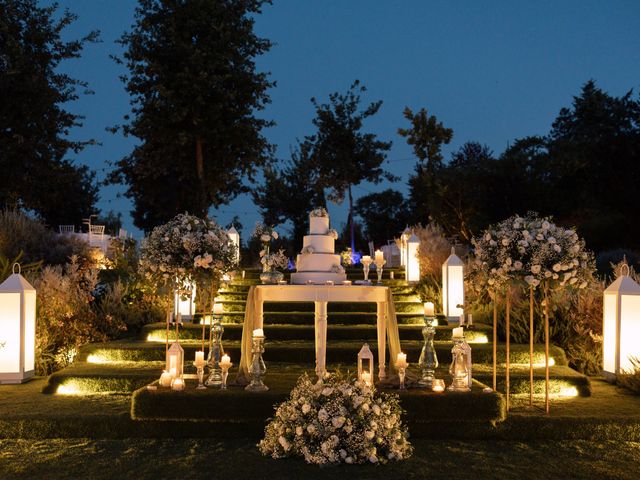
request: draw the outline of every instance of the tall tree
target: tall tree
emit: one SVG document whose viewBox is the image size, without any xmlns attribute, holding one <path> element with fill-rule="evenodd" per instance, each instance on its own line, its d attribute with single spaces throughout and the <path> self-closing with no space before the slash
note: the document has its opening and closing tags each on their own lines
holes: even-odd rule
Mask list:
<svg viewBox="0 0 640 480">
<path fill-rule="evenodd" d="M 409 178 L 410 196 L 410 204 L 413 223 L 427 222 L 431 213 L 430 202 L 433 198 L 432 193 L 438 186 L 438 173 L 443 165 L 442 146 L 449 144 L 453 136 L 453 130 L 444 126 L 435 116 L 429 114 L 424 107 L 414 114 L 410 108 L 406 107 L 403 113 L 404 117 L 411 123 L 410 128 L 398 128 L 399 135 L 406 138 L 407 143 L 413 147 L 414 153 L 418 160 L 415 169 L 415 174 Z"/>
<path fill-rule="evenodd" d="M 382 105 L 382 101 L 371 102 L 364 110 L 360 109 L 361 94 L 367 89 L 357 79 L 345 94 L 335 93 L 330 94 L 328 103 L 319 103 L 315 98 L 311 99 L 317 113 L 312 123 L 317 129 L 317 133 L 308 139 L 313 145 L 312 157 L 318 168 L 321 183 L 328 191 L 328 199 L 340 204 L 348 194 L 349 206 L 348 223 L 350 227 L 351 249 L 355 252 L 355 235 L 352 187 L 366 181 L 378 184 L 385 178 L 391 181 L 397 180 L 392 174 L 384 170 L 381 166 L 392 143 L 379 140 L 375 134 L 363 132 L 364 121 L 377 113 Z"/>
<path fill-rule="evenodd" d="M 307 142 L 302 142 L 291 152 L 291 159 L 282 169 L 266 168 L 264 174 L 264 183 L 256 188 L 253 193 L 254 201 L 260 208 L 263 219 L 267 224 L 275 225 L 290 221 L 292 225 L 292 239 L 295 245 L 300 245 L 308 227 L 308 217 L 309 211 L 316 207 L 326 207 L 326 201 L 324 191 L 318 177 L 318 170 L 310 156 L 311 145 Z"/>
<path fill-rule="evenodd" d="M 77 40 L 63 41 L 65 29 L 78 18 L 68 11 L 57 13 L 57 4 L 40 8 L 35 0 L 0 0 L 0 91 L 2 95 L 0 108 L 0 205 L 23 208 L 34 211 L 50 225 L 79 223 L 81 219 L 94 212 L 98 191 L 94 174 L 87 166 L 77 166 L 69 156 L 77 154 L 94 141 L 74 141 L 68 138 L 69 130 L 82 126 L 82 117 L 68 110 L 68 104 L 77 99 L 81 93 L 88 94 L 87 84 L 57 70 L 64 61 L 79 57 L 86 43 L 97 41 L 99 33 L 94 31 Z"/>
<path fill-rule="evenodd" d="M 122 127 L 123 134 L 137 137 L 141 143 L 129 155 L 117 162 L 111 181 L 127 183 L 127 195 L 134 200 L 134 220 L 137 226 L 147 230 L 180 212 L 187 211 L 202 215 L 210 209 L 227 203 L 240 193 L 249 190 L 243 182 L 247 177 L 251 180 L 259 167 L 265 164 L 271 153 L 271 148 L 261 131 L 273 123 L 255 116 L 270 101 L 266 90 L 273 85 L 265 74 L 257 71 L 254 59 L 269 50 L 272 43 L 254 34 L 254 18 L 270 0 L 140 0 L 131 32 L 124 34 L 119 42 L 126 48 L 124 58 L 130 74 L 123 79 L 130 94 L 133 114 L 131 121 Z"/>
<path fill-rule="evenodd" d="M 358 199 L 355 206 L 355 214 L 362 219 L 366 237 L 369 241 L 373 241 L 377 245 L 385 244 L 390 240 L 399 235 L 404 229 L 409 221 L 409 211 L 407 202 L 401 192 L 391 189 L 386 190 L 369 194 Z"/>
</svg>

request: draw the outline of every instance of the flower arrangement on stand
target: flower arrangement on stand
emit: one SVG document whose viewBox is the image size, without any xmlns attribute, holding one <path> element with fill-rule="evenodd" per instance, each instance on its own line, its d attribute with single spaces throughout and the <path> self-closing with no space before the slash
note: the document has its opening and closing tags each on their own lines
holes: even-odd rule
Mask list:
<svg viewBox="0 0 640 480">
<path fill-rule="evenodd" d="M 471 282 L 477 290 L 487 289 L 494 300 L 494 327 L 496 322 L 495 299 L 500 292 L 506 289 L 507 315 L 507 399 L 509 384 L 508 378 L 509 364 L 508 358 L 510 299 L 511 287 L 524 286 L 529 290 L 530 308 L 530 355 L 533 359 L 534 299 L 536 292 L 541 298 L 545 327 L 545 356 L 548 360 L 550 291 L 566 288 L 577 289 L 586 288 L 594 270 L 593 254 L 586 249 L 585 243 L 573 229 L 568 229 L 555 225 L 550 217 L 540 217 L 533 213 L 523 217 L 516 215 L 488 229 L 479 237 L 472 240 L 475 253 L 475 260 L 472 266 Z M 533 400 L 533 365 L 531 359 L 530 366 L 530 405 Z M 546 384 L 545 407 L 549 411 L 548 388 L 548 361 L 546 361 Z"/>
<path fill-rule="evenodd" d="M 321 384 L 314 384 L 305 373 L 298 381 L 289 398 L 277 407 L 275 415 L 265 428 L 265 436 L 258 446 L 263 455 L 276 459 L 300 455 L 308 463 L 321 465 L 344 463 L 350 464 L 373 463 L 383 463 L 402 460 L 411 456 L 413 449 L 408 440 L 408 432 L 401 419 L 403 413 L 397 394 L 376 394 L 376 390 L 359 381 L 353 382 L 336 374 L 329 374 Z"/>
<path fill-rule="evenodd" d="M 236 267 L 235 247 L 224 229 L 217 225 L 215 221 L 207 218 L 201 218 L 184 213 L 178 215 L 165 224 L 154 228 L 150 235 L 142 241 L 140 265 L 147 278 L 169 295 L 177 291 L 182 296 L 190 295 L 190 287 L 184 287 L 196 283 L 196 304 L 203 314 L 212 313 L 213 302 L 222 280 L 223 275 L 231 271 Z M 167 311 L 167 335 L 166 348 L 168 356 L 169 316 Z M 204 323 L 203 321 L 202 349 L 204 352 Z M 176 342 L 178 337 L 178 322 L 176 322 Z"/>
<path fill-rule="evenodd" d="M 263 271 L 260 276 L 261 282 L 265 284 L 276 284 L 284 278 L 284 274 L 276 269 L 280 268 L 284 269 L 288 267 L 289 260 L 282 248 L 276 252 L 271 252 L 271 242 L 279 238 L 277 231 L 271 227 L 265 225 L 260 222 L 257 222 L 252 236 L 259 239 L 262 245 L 259 255 Z"/>
</svg>

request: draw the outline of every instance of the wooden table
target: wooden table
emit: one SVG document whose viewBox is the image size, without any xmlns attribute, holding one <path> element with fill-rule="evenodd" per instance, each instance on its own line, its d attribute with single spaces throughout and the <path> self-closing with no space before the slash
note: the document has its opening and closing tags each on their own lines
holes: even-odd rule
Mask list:
<svg viewBox="0 0 640 480">
<path fill-rule="evenodd" d="M 386 373 L 386 335 L 387 295 L 388 287 L 380 286 L 358 285 L 260 285 L 255 288 L 255 305 L 256 311 L 255 328 L 263 328 L 264 311 L 263 310 L 263 302 L 315 302 L 315 338 L 316 372 L 320 381 L 324 377 L 326 370 L 327 316 L 327 306 L 329 302 L 371 302 L 377 304 L 377 329 L 379 365 L 379 380 L 385 379 Z"/>
</svg>

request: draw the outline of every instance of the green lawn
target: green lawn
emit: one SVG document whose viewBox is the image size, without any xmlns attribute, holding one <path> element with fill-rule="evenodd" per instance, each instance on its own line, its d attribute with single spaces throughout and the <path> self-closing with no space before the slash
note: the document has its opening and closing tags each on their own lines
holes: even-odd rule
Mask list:
<svg viewBox="0 0 640 480">
<path fill-rule="evenodd" d="M 51 439 L 47 440 L 0 440 L 0 479 L 134 479 L 138 480 L 171 478 L 240 480 L 277 479 L 364 479 L 460 478 L 543 479 L 594 478 L 637 479 L 639 474 L 640 442 L 543 441 L 529 443 L 515 442 L 414 440 L 416 454 L 408 461 L 382 466 L 344 466 L 321 468 L 305 464 L 301 459 L 273 460 L 260 456 L 252 441 L 243 439 L 212 440 L 202 439 L 118 439 L 114 440 Z"/>
</svg>

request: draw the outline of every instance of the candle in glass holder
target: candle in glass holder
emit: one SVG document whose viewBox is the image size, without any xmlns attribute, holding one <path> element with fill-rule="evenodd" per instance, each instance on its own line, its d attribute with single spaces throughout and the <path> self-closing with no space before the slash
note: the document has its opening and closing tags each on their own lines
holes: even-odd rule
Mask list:
<svg viewBox="0 0 640 480">
<path fill-rule="evenodd" d="M 170 387 L 172 380 L 172 374 L 166 371 L 163 371 L 160 378 L 159 382 L 160 386 L 165 387 Z"/>
<path fill-rule="evenodd" d="M 220 366 L 222 369 L 226 369 L 230 368 L 232 364 L 230 360 L 230 356 L 226 354 L 224 354 L 221 359 L 220 362 Z"/>
<path fill-rule="evenodd" d="M 382 251 L 380 250 L 376 250 L 375 253 L 375 262 L 382 262 L 384 259 L 384 255 Z"/>
<path fill-rule="evenodd" d="M 184 389 L 185 385 L 184 380 L 180 377 L 178 377 L 173 380 L 171 387 L 173 390 L 180 391 Z"/>
<path fill-rule="evenodd" d="M 452 336 L 454 340 L 455 339 L 464 338 L 464 328 L 462 327 L 455 327 L 457 328 L 453 328 Z"/>
<path fill-rule="evenodd" d="M 405 353 L 400 352 L 399 354 L 398 352 L 396 363 L 396 367 L 401 368 L 407 368 L 408 364 L 406 360 L 407 356 Z"/>
<path fill-rule="evenodd" d="M 390 279 L 393 280 L 394 280 L 395 276 L 394 278 L 394 271 L 391 271 L 390 274 Z"/>
<path fill-rule="evenodd" d="M 435 392 L 440 393 L 444 392 L 445 388 L 445 384 L 443 379 L 435 379 L 433 380 L 432 391 Z"/>
<path fill-rule="evenodd" d="M 366 255 L 361 257 L 361 263 L 365 264 L 367 263 L 371 263 L 372 260 L 370 256 Z"/>
<path fill-rule="evenodd" d="M 471 313 L 470 312 L 467 316 L 467 326 L 471 327 L 473 324 L 473 317 Z"/>
<path fill-rule="evenodd" d="M 287 281 L 283 279 L 284 280 L 279 280 L 278 283 L 280 285 L 287 285 Z"/>
<path fill-rule="evenodd" d="M 216 315 L 222 315 L 223 313 L 223 307 L 222 303 L 215 302 L 213 306 L 213 314 Z"/>
<path fill-rule="evenodd" d="M 245 270 L 242 270 L 242 278 L 244 281 L 245 277 Z"/>
<path fill-rule="evenodd" d="M 371 386 L 372 382 L 372 376 L 370 372 L 363 372 L 361 375 L 361 381 L 365 383 L 365 385 L 370 386 Z"/>
<path fill-rule="evenodd" d="M 173 371 L 174 373 L 171 375 L 175 376 L 175 371 L 177 370 L 177 363 L 178 359 L 177 355 L 173 354 L 171 354 L 169 360 L 169 371 L 171 372 Z"/>
<path fill-rule="evenodd" d="M 197 367 L 202 367 L 205 365 L 204 352 L 205 351 L 196 351 L 194 365 Z"/>
<path fill-rule="evenodd" d="M 253 337 L 264 337 L 264 332 L 262 328 L 257 329 L 253 330 Z"/>
<path fill-rule="evenodd" d="M 427 316 L 435 316 L 435 310 L 434 303 L 432 302 L 425 302 L 424 305 L 424 315 Z"/>
<path fill-rule="evenodd" d="M 350 280 L 345 280 L 341 283 L 344 285 L 348 286 L 352 285 L 352 281 Z"/>
</svg>

